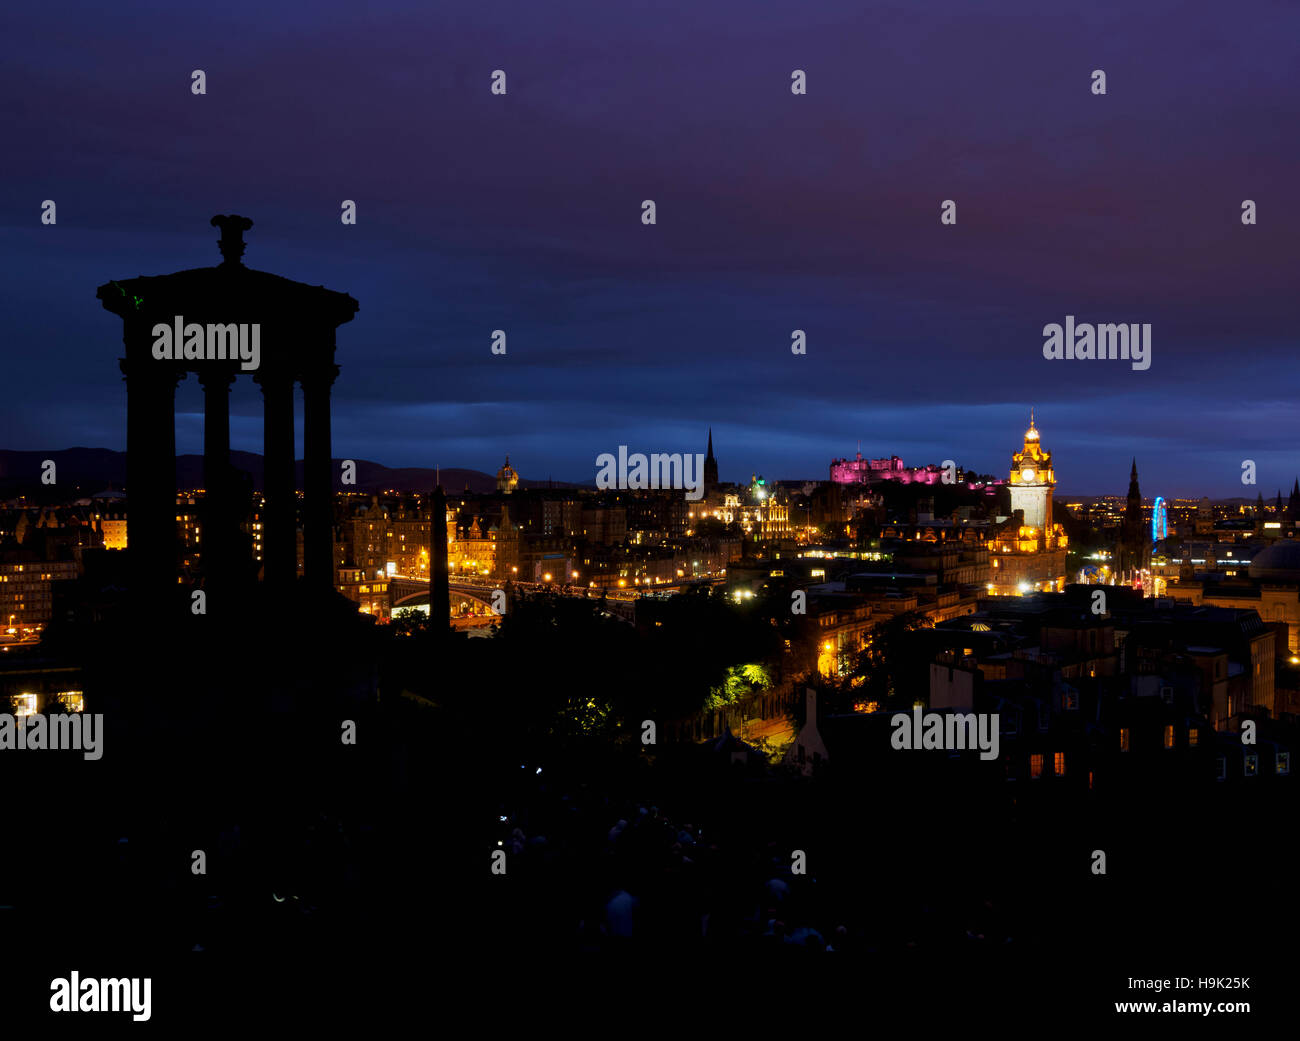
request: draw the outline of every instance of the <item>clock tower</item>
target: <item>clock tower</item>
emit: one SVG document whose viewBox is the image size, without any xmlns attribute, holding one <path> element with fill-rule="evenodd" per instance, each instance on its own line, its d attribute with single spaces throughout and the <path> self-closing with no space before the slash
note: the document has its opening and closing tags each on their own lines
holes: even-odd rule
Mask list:
<svg viewBox="0 0 1300 1041">
<path fill-rule="evenodd" d="M 1050 546 L 1054 529 L 1052 518 L 1052 497 L 1055 481 L 1050 453 L 1041 447 L 1039 431 L 1035 428 L 1031 409 L 1031 427 L 1025 432 L 1023 450 L 1014 454 L 1010 477 L 1011 511 L 1023 510 L 1024 526 L 1036 529 Z"/>
</svg>

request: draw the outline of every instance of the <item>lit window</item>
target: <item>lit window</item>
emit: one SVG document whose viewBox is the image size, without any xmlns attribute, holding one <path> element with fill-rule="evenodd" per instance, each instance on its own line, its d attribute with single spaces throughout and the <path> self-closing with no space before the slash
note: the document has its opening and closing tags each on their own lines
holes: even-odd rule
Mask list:
<svg viewBox="0 0 1300 1041">
<path fill-rule="evenodd" d="M 1172 749 L 1174 746 L 1174 728 L 1172 724 L 1164 726 L 1164 737 L 1163 744 L 1165 749 Z"/>
<path fill-rule="evenodd" d="M 1127 753 L 1130 749 L 1130 733 L 1129 728 L 1120 728 L 1120 750 Z"/>
<path fill-rule="evenodd" d="M 1275 763 L 1276 767 L 1275 771 L 1277 775 L 1285 775 L 1289 774 L 1289 768 L 1290 756 L 1289 751 L 1280 751 L 1276 753 Z"/>
<path fill-rule="evenodd" d="M 1196 747 L 1198 744 L 1198 728 L 1190 728 L 1188 732 L 1188 747 Z"/>
<path fill-rule="evenodd" d="M 1054 754 L 1054 771 L 1057 776 L 1064 776 L 1066 771 L 1065 762 L 1065 755 L 1062 751 Z"/>
<path fill-rule="evenodd" d="M 1030 774 L 1032 779 L 1036 779 L 1042 776 L 1044 760 L 1043 754 L 1031 754 L 1030 759 Z"/>
<path fill-rule="evenodd" d="M 1249 777 L 1257 776 L 1258 772 L 1258 754 L 1249 754 L 1245 756 L 1244 769 L 1244 776 Z"/>
</svg>

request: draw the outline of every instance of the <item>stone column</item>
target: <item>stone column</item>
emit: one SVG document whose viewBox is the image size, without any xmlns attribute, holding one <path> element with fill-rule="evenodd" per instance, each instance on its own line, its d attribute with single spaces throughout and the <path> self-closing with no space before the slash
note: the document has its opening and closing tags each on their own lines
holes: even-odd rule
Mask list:
<svg viewBox="0 0 1300 1041">
<path fill-rule="evenodd" d="M 220 491 L 225 480 L 230 455 L 229 402 L 230 388 L 236 376 L 228 370 L 205 370 L 198 375 L 204 390 L 205 410 L 204 433 L 204 470 L 205 492 Z"/>
<path fill-rule="evenodd" d="M 283 591 L 292 586 L 297 573 L 296 528 L 296 502 L 294 473 L 293 378 L 291 374 L 265 373 L 254 378 L 261 387 L 264 400 L 264 506 L 262 516 L 264 583 Z"/>
<path fill-rule="evenodd" d="M 205 582 L 209 586 L 222 583 L 231 577 L 239 520 L 230 479 L 229 393 L 235 377 L 229 370 L 202 370 L 199 377 L 204 390 L 205 407 L 204 430 L 204 521 L 200 546 Z"/>
<path fill-rule="evenodd" d="M 338 365 L 327 364 L 305 374 L 302 379 L 304 401 L 304 577 L 313 589 L 320 591 L 332 590 L 335 584 L 333 552 L 333 476 L 331 450 L 330 394 L 332 385 L 339 372 Z"/>
<path fill-rule="evenodd" d="M 174 590 L 177 580 L 177 554 L 175 428 L 174 407 L 176 385 L 185 373 L 148 357 L 120 360 L 120 366 L 127 389 L 127 469 L 128 549 L 136 586 L 147 597 Z"/>
</svg>

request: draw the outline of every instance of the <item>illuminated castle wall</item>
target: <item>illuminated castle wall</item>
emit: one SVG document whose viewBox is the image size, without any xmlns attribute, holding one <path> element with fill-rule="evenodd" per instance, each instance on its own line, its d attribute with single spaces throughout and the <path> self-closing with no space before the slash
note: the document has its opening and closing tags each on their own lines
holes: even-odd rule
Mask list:
<svg viewBox="0 0 1300 1041">
<path fill-rule="evenodd" d="M 894 481 L 904 484 L 934 485 L 942 483 L 944 469 L 940 466 L 932 464 L 922 467 L 906 468 L 899 456 L 876 459 L 864 459 L 859 451 L 854 459 L 834 459 L 830 465 L 830 479 L 832 483 L 869 485 L 885 481 Z M 981 482 L 959 481 L 962 486 L 972 489 L 989 486 Z M 988 485 L 1002 483 L 996 480 Z"/>
</svg>

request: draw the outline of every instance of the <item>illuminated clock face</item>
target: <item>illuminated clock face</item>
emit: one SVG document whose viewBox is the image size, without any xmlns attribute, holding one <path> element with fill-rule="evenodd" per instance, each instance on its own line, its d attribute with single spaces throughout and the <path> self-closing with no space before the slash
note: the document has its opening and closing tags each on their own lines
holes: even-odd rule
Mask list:
<svg viewBox="0 0 1300 1041">
<path fill-rule="evenodd" d="M 1032 482 L 1035 476 L 1035 472 L 1033 468 L 1029 467 L 1022 468 L 1021 475 L 1022 481 L 1027 482 Z"/>
</svg>

